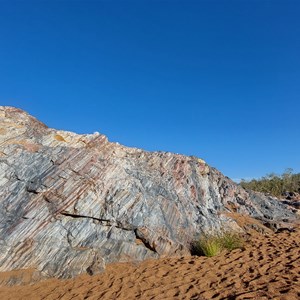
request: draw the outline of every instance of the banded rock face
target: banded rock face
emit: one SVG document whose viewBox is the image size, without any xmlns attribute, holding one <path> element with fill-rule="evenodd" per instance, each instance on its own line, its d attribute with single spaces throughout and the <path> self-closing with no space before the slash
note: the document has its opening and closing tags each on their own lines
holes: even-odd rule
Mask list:
<svg viewBox="0 0 300 300">
<path fill-rule="evenodd" d="M 249 193 L 198 158 L 163 152 L 148 152 L 138 149 L 125 147 L 115 143 L 110 143 L 105 136 L 98 133 L 85 135 L 51 129 L 23 111 L 12 107 L 0 107 L 0 272 L 21 269 L 34 269 L 36 279 L 47 277 L 67 278 L 86 272 L 92 274 L 102 271 L 107 263 L 119 261 L 136 261 L 164 256 L 189 254 L 190 244 L 202 232 L 217 229 L 224 226 L 239 228 L 235 220 L 230 217 L 230 213 L 245 214 L 260 220 L 266 224 L 276 224 L 293 221 L 296 215 L 285 205 L 269 197 L 259 194 Z"/>
</svg>

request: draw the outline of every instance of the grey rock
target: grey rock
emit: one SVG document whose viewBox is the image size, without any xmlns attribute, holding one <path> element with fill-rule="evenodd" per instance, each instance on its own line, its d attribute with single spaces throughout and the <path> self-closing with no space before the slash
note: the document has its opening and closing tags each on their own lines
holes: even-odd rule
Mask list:
<svg viewBox="0 0 300 300">
<path fill-rule="evenodd" d="M 84 273 L 94 274 L 103 271 L 106 264 L 118 261 L 138 261 L 166 256 L 189 254 L 191 244 L 201 233 L 226 227 L 242 230 L 229 213 L 236 213 L 253 217 L 272 228 L 276 228 L 295 221 L 297 217 L 289 207 L 273 198 L 260 194 L 247 191 L 198 158 L 163 152 L 149 152 L 112 143 L 102 134 L 79 135 L 75 133 L 51 129 L 23 111 L 12 107 L 0 107 L 0 272 L 22 269 L 35 269 L 35 278 L 55 277 L 60 278 L 68 278 Z"/>
</svg>

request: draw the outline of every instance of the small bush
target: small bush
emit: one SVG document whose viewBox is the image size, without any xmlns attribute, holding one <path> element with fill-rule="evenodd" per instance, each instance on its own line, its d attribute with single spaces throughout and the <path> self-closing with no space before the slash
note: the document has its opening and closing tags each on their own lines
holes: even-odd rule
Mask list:
<svg viewBox="0 0 300 300">
<path fill-rule="evenodd" d="M 239 248 L 243 247 L 244 242 L 243 238 L 239 234 L 235 232 L 226 231 L 222 231 L 216 234 L 206 235 L 202 236 L 192 247 L 192 254 L 199 255 L 204 255 L 210 257 L 218 255 L 222 250 L 226 249 L 230 251 Z"/>
<path fill-rule="evenodd" d="M 267 175 L 259 179 L 253 179 L 249 181 L 242 179 L 240 183 L 241 186 L 246 189 L 255 191 L 269 194 L 274 196 L 280 198 L 284 197 L 287 192 L 298 193 L 300 192 L 300 173 L 296 173 L 294 174 L 292 169 L 288 168 L 283 174 L 277 175 L 273 173 Z"/>
</svg>

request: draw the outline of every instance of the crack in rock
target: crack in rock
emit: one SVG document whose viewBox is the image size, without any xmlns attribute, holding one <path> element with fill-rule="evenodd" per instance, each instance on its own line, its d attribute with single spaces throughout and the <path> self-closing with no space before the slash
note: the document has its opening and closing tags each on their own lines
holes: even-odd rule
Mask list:
<svg viewBox="0 0 300 300">
<path fill-rule="evenodd" d="M 134 233 L 136 237 L 137 240 L 141 241 L 146 248 L 155 253 L 157 253 L 157 252 L 154 246 L 151 246 L 150 244 L 145 237 L 141 236 L 138 231 L 138 229 L 134 229 Z"/>
<path fill-rule="evenodd" d="M 132 231 L 135 229 L 125 227 L 119 222 L 114 221 L 107 219 L 97 218 L 95 217 L 82 215 L 69 213 L 67 212 L 60 212 L 60 215 L 67 216 L 73 218 L 80 218 L 91 219 L 98 222 L 103 226 L 113 227 L 121 229 L 127 231 Z"/>
</svg>

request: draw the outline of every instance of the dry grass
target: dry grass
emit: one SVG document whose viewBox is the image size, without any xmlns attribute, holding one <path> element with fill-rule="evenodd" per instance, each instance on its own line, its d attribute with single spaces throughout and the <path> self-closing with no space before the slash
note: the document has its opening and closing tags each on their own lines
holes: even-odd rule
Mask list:
<svg viewBox="0 0 300 300">
<path fill-rule="evenodd" d="M 235 249 L 242 248 L 244 245 L 244 240 L 240 234 L 236 232 L 233 232 L 225 230 L 221 230 L 220 232 L 212 234 L 206 234 L 201 237 L 193 246 L 193 254 L 200 255 L 204 255 L 208 257 L 216 256 L 220 253 L 225 249 L 231 251 Z"/>
</svg>

